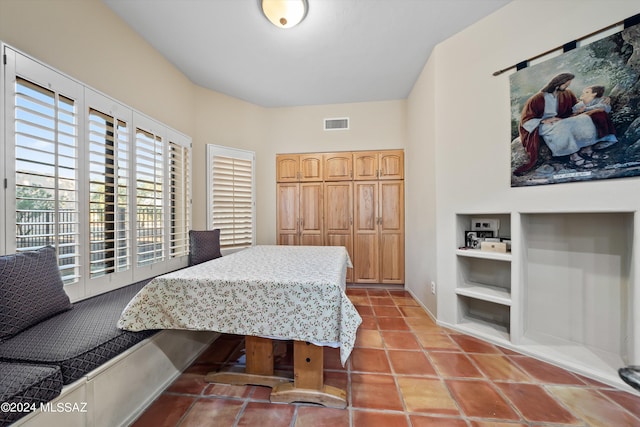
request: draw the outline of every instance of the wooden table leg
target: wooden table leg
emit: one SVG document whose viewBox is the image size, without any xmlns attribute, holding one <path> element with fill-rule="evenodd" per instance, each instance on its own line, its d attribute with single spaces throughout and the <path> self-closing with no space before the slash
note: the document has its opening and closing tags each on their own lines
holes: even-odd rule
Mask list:
<svg viewBox="0 0 640 427">
<path fill-rule="evenodd" d="M 205 381 L 219 383 L 239 385 L 259 385 L 271 387 L 284 383 L 290 382 L 291 378 L 280 375 L 275 375 L 274 369 L 273 350 L 273 342 L 271 339 L 252 336 L 245 336 L 246 368 L 242 371 L 233 371 L 211 372 L 206 375 Z"/>
<path fill-rule="evenodd" d="M 345 391 L 332 386 L 324 385 L 323 378 L 323 347 L 314 345 L 310 343 L 301 341 L 294 341 L 294 383 L 282 383 L 275 386 L 272 391 L 270 398 L 271 402 L 280 402 L 284 403 L 301 402 L 306 402 L 317 403 L 328 407 L 345 408 L 347 404 Z"/>
</svg>

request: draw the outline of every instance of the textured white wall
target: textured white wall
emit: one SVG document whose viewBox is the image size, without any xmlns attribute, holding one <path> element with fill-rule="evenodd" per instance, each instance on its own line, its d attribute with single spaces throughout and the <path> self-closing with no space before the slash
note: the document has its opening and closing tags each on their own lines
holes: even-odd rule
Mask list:
<svg viewBox="0 0 640 427">
<path fill-rule="evenodd" d="M 439 290 L 437 310 L 439 319 L 454 323 L 455 299 L 451 297 L 456 281 L 455 254 L 455 212 L 498 212 L 637 211 L 640 207 L 640 178 L 561 184 L 524 188 L 510 188 L 510 122 L 509 73 L 494 77 L 493 72 L 595 32 L 640 12 L 637 2 L 624 0 L 566 0 L 542 1 L 516 0 L 483 20 L 439 44 L 409 97 L 408 116 L 408 152 L 425 152 L 424 146 L 433 146 L 434 161 L 425 160 L 436 169 L 433 181 L 424 186 L 416 186 L 415 182 L 425 158 L 410 155 L 407 167 L 411 189 L 407 202 L 408 222 L 407 245 L 408 285 L 430 310 L 434 305 L 426 290 L 413 287 L 424 286 L 436 274 Z M 432 202 L 435 206 L 435 238 L 431 232 L 433 220 L 421 225 L 418 219 L 409 219 L 416 211 L 427 210 Z M 419 263 L 436 264 L 437 273 L 418 268 Z M 420 120 L 420 115 L 429 114 L 433 103 L 433 118 Z M 428 248 L 420 251 L 420 245 Z"/>
</svg>

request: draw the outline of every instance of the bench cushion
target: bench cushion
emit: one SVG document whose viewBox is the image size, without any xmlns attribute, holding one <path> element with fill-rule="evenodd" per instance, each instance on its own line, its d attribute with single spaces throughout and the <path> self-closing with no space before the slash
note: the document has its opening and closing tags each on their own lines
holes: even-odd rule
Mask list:
<svg viewBox="0 0 640 427">
<path fill-rule="evenodd" d="M 73 310 L 67 311 L 42 322 L 1 343 L 0 344 L 0 359 L 7 361 L 14 361 L 60 366 L 65 385 L 69 384 L 141 341 L 158 331 L 131 332 L 118 329 L 116 324 L 124 308 L 133 297 L 149 280 L 145 280 L 132 285 L 75 303 Z"/>
<path fill-rule="evenodd" d="M 16 405 L 8 411 L 0 411 L 0 426 L 9 425 L 29 412 L 15 412 L 15 410 L 31 409 L 32 405 L 39 409 L 41 403 L 45 403 L 57 397 L 61 392 L 63 385 L 63 379 L 59 366 L 42 366 L 0 362 L 0 402 Z"/>
<path fill-rule="evenodd" d="M 11 255 L 0 256 L 0 313 L 0 339 L 6 338 L 22 331 L 56 314 L 73 308 L 63 288 L 63 283 L 61 279 L 55 249 L 49 245 L 40 249 L 32 251 L 27 251 Z"/>
</svg>

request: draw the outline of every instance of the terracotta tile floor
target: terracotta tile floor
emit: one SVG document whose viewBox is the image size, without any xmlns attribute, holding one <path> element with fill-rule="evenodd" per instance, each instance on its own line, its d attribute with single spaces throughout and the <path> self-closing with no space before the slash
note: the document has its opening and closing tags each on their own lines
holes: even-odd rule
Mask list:
<svg viewBox="0 0 640 427">
<path fill-rule="evenodd" d="M 310 404 L 273 404 L 269 402 L 270 388 L 257 386 L 235 386 L 205 383 L 205 373 L 219 368 L 230 360 L 236 363 L 243 346 L 242 337 L 223 335 L 168 387 L 135 423 L 135 427 L 152 426 L 248 426 L 289 427 L 394 426 L 466 427 L 567 426 L 640 427 L 640 397 L 610 387 L 539 361 L 462 334 L 438 327 L 407 292 L 399 290 L 348 288 L 347 293 L 363 317 L 363 323 L 358 332 L 356 346 L 346 367 L 340 366 L 338 349 L 325 348 L 325 383 L 348 391 L 347 409 L 332 409 Z M 277 361 L 277 369 L 292 371 L 290 353 Z"/>
</svg>

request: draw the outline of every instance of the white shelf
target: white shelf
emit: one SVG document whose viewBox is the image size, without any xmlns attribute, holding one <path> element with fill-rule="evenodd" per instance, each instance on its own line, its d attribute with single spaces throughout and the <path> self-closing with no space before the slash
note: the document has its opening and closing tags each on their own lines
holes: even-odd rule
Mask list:
<svg viewBox="0 0 640 427">
<path fill-rule="evenodd" d="M 456 326 L 468 333 L 488 339 L 495 340 L 510 341 L 511 315 L 511 310 L 513 302 L 511 293 L 512 269 L 512 252 L 499 252 L 477 249 L 459 248 L 455 250 L 457 270 L 457 283 L 454 291 L 457 301 L 458 312 Z M 482 214 L 465 214 L 456 214 L 456 242 L 464 242 L 466 233 L 470 230 L 474 218 L 480 218 L 500 222 L 500 229 L 495 237 L 511 236 L 511 223 L 510 214 L 506 213 Z"/>
<path fill-rule="evenodd" d="M 499 287 L 480 284 L 471 284 L 473 285 L 459 287 L 455 290 L 456 294 L 504 305 L 511 306 L 512 302 L 510 292 L 506 289 Z"/>
<path fill-rule="evenodd" d="M 504 253 L 498 252 L 485 251 L 478 249 L 457 249 L 455 253 L 459 256 L 462 256 L 483 259 L 488 259 L 509 262 L 511 262 L 512 258 L 511 252 Z"/>
<path fill-rule="evenodd" d="M 639 254 L 640 218 L 637 212 L 607 212 L 457 213 L 453 261 L 456 268 L 454 285 L 447 295 L 449 312 L 443 314 L 452 328 L 553 364 L 604 383 L 629 391 L 617 374 L 619 367 L 640 363 L 640 335 L 634 326 L 638 323 L 637 299 L 628 298 L 639 287 L 636 273 L 640 268 Z M 465 242 L 473 218 L 500 219 L 498 237 L 511 237 L 516 254 L 457 248 Z"/>
<path fill-rule="evenodd" d="M 505 328 L 490 322 L 488 322 L 478 319 L 471 319 L 465 318 L 453 327 L 458 330 L 474 336 L 486 339 L 493 342 L 502 343 L 500 342 L 509 343 L 510 341 L 510 336 L 509 331 Z"/>
</svg>

